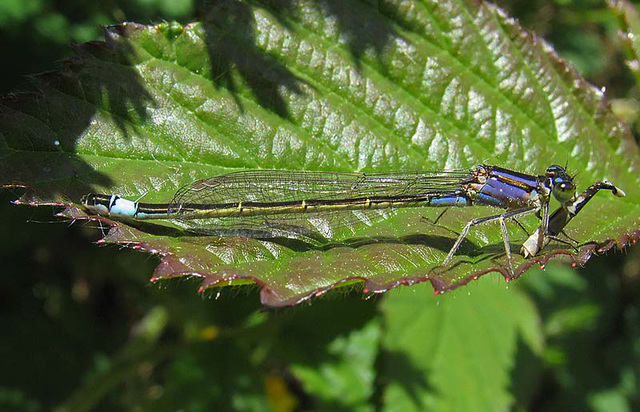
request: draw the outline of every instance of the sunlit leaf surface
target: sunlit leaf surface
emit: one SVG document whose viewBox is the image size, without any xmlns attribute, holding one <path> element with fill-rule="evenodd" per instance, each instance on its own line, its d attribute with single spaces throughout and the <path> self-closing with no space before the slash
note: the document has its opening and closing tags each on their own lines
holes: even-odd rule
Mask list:
<svg viewBox="0 0 640 412">
<path fill-rule="evenodd" d="M 526 404 L 541 371 L 541 364 L 536 361 L 543 349 L 543 341 L 539 328 L 539 315 L 531 301 L 517 288 L 498 287 L 495 281 L 485 278 L 468 287 L 466 291 L 442 297 L 429 296 L 406 289 L 388 294 L 382 305 L 381 310 L 388 328 L 383 345 L 387 355 L 381 365 L 380 380 L 386 383 L 383 396 L 385 411 L 422 411 L 426 410 L 449 411 L 473 410 L 477 412 L 505 410 L 514 410 L 516 405 Z"/>
<path fill-rule="evenodd" d="M 218 3 L 202 21 L 184 26 L 172 23 L 147 26 L 127 23 L 105 29 L 105 43 L 86 44 L 57 72 L 33 76 L 33 90 L 7 96 L 0 104 L 0 183 L 29 187 L 20 203 L 67 205 L 66 217 L 88 219 L 78 207 L 81 195 L 91 192 L 113 193 L 148 202 L 169 202 L 178 188 L 198 179 L 243 169 L 279 169 L 341 171 L 416 171 L 428 169 L 465 169 L 484 162 L 538 175 L 550 164 L 568 164 L 581 190 L 596 180 L 608 179 L 627 191 L 627 198 L 616 198 L 607 193 L 598 195 L 567 228 L 567 233 L 585 244 L 576 256 L 569 245 L 552 243 L 545 250 L 549 255 L 528 262 L 516 253 L 528 234 L 514 224 L 510 233 L 517 274 L 554 256 L 571 256 L 582 265 L 593 253 L 636 240 L 640 226 L 640 181 L 638 149 L 625 127 L 614 118 L 602 92 L 587 83 L 545 43 L 490 4 L 471 1 L 382 2 L 374 8 L 364 3 L 296 1 L 242 3 L 228 0 Z M 448 291 L 493 270 L 508 276 L 500 231 L 496 224 L 474 228 L 449 266 L 439 267 L 463 225 L 472 218 L 500 212 L 484 208 L 449 210 L 435 226 L 432 222 L 442 210 L 406 209 L 376 223 L 342 227 L 328 246 L 288 240 L 188 235 L 172 222 L 145 224 L 89 218 L 112 227 L 103 241 L 128 245 L 163 257 L 152 278 L 157 279 L 187 275 L 202 277 L 203 288 L 255 282 L 261 287 L 263 304 L 274 306 L 294 304 L 342 284 L 363 280 L 367 292 L 381 292 L 401 284 L 430 281 L 438 293 Z M 520 222 L 531 233 L 540 222 L 532 215 Z"/>
</svg>

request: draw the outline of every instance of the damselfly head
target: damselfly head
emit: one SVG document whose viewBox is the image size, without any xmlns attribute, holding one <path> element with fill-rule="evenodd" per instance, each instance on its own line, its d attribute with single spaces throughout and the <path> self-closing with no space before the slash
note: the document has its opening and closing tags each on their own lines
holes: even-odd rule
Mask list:
<svg viewBox="0 0 640 412">
<path fill-rule="evenodd" d="M 549 184 L 554 197 L 561 203 L 565 203 L 571 200 L 575 193 L 576 188 L 572 178 L 561 165 L 553 165 L 546 168 L 545 175 L 548 179 L 548 184 Z"/>
<path fill-rule="evenodd" d="M 561 166 L 557 165 L 552 165 L 547 168 L 545 172 L 546 177 L 553 178 L 561 176 L 568 176 L 565 169 Z"/>
</svg>

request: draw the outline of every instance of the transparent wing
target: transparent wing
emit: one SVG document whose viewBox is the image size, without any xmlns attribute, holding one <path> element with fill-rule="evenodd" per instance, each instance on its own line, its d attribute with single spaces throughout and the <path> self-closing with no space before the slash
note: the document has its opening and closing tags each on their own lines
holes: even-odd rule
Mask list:
<svg viewBox="0 0 640 412">
<path fill-rule="evenodd" d="M 180 215 L 181 205 L 192 204 L 222 204 L 254 202 L 273 203 L 295 201 L 352 199 L 365 197 L 415 195 L 439 195 L 457 192 L 470 177 L 469 171 L 405 173 L 351 173 L 302 171 L 256 170 L 236 172 L 200 180 L 179 190 L 169 206 L 169 212 L 175 212 L 182 225 L 199 231 L 224 230 L 254 230 L 278 233 L 287 236 L 330 239 L 334 237 L 336 230 L 347 227 L 351 229 L 360 224 L 370 225 L 393 215 L 394 210 L 325 211 L 321 213 L 295 213 L 264 216 L 211 218 L 196 221 Z"/>
<path fill-rule="evenodd" d="M 455 192 L 469 177 L 469 173 L 457 171 L 449 172 L 388 174 L 384 173 L 346 173 L 301 171 L 256 170 L 237 172 L 200 180 L 179 190 L 171 203 L 176 206 L 180 204 L 213 204 L 241 202 L 276 202 L 317 199 L 322 200 L 331 200 L 364 197 L 401 195 L 436 194 Z"/>
</svg>

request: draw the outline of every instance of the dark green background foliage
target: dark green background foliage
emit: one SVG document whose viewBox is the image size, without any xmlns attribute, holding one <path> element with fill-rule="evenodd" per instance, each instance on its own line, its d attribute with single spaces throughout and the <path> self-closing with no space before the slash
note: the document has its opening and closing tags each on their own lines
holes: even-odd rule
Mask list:
<svg viewBox="0 0 640 412">
<path fill-rule="evenodd" d="M 434 297 L 428 284 L 402 288 L 366 300 L 359 289 L 342 288 L 295 308 L 261 311 L 257 288 L 248 286 L 218 289 L 196 296 L 197 281 L 181 280 L 149 284 L 148 279 L 158 262 L 157 258 L 114 246 L 99 247 L 91 242 L 102 237 L 99 229 L 52 219 L 53 208 L 16 207 L 8 203 L 21 193 L 0 192 L 2 270 L 0 285 L 0 411 L 111 410 L 206 411 L 210 410 L 283 411 L 297 410 L 576 411 L 627 411 L 640 410 L 640 250 L 633 247 L 592 259 L 584 270 L 551 263 L 545 270 L 531 270 L 520 280 L 507 286 L 499 276 L 487 276 L 459 291 Z M 201 3 L 186 1 L 5 1 L 0 2 L 0 39 L 4 60 L 0 88 L 4 93 L 22 89 L 25 75 L 56 68 L 55 61 L 74 54 L 68 44 L 102 39 L 98 25 L 130 20 L 145 24 L 164 20 L 186 22 L 196 18 Z M 614 107 L 633 129 L 638 120 L 638 90 L 633 73 L 624 64 L 627 51 L 616 36 L 621 24 L 614 13 L 601 1 L 502 1 L 497 4 L 555 46 L 593 84 L 606 87 Z"/>
</svg>

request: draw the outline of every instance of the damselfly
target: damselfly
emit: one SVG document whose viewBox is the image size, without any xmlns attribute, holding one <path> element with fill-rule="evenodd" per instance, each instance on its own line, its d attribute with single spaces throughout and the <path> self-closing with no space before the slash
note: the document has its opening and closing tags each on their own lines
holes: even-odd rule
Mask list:
<svg viewBox="0 0 640 412">
<path fill-rule="evenodd" d="M 490 206 L 507 210 L 505 212 L 471 220 L 464 227 L 441 265 L 448 264 L 473 226 L 494 221 L 500 222 L 505 251 L 510 271 L 514 273 L 506 220 L 534 213 L 541 218 L 541 226 L 523 245 L 525 255 L 535 255 L 544 247 L 548 238 L 557 235 L 571 218 L 554 217 L 550 233 L 549 201 L 553 195 L 560 203 L 563 211 L 579 203 L 572 177 L 560 165 L 549 166 L 543 175 L 530 175 L 488 165 L 479 165 L 468 171 L 455 171 L 412 173 L 355 173 L 263 170 L 234 172 L 197 181 L 179 190 L 169 204 L 138 203 L 115 195 L 87 194 L 81 201 L 88 211 L 109 217 L 141 219 L 177 219 L 189 222 L 206 219 L 208 225 L 226 227 L 236 224 L 264 228 L 267 232 L 281 224 L 295 227 L 302 221 L 313 222 L 315 217 L 331 214 L 362 213 L 368 211 L 413 207 Z M 625 193 L 608 182 L 598 182 L 599 188 L 610 189 L 615 196 L 623 197 Z M 320 223 L 314 227 L 324 234 L 330 233 Z"/>
</svg>

